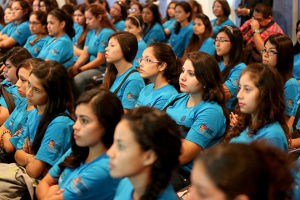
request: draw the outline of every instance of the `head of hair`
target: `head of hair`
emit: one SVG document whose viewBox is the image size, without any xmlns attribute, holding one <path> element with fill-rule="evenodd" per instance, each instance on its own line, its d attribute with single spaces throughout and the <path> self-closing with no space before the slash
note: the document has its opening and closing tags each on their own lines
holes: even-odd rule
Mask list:
<svg viewBox="0 0 300 200">
<path fill-rule="evenodd" d="M 293 53 L 293 44 L 291 39 L 287 36 L 283 34 L 279 33 L 278 34 L 274 34 L 269 36 L 266 40 L 264 44 L 265 44 L 269 41 L 272 45 L 274 45 L 278 53 L 277 56 L 277 61 L 276 68 L 283 79 L 284 83 L 285 82 L 290 79 L 293 75 L 294 56 Z"/>
<path fill-rule="evenodd" d="M 190 13 L 190 14 L 188 18 L 189 23 L 191 21 L 193 12 L 191 7 L 190 4 L 184 1 L 182 1 L 177 3 L 176 2 L 175 10 L 177 6 L 181 7 L 184 11 L 186 13 Z M 178 34 L 180 30 L 181 26 L 179 22 L 176 22 L 174 30 L 175 33 Z"/>
<path fill-rule="evenodd" d="M 177 2 L 175 1 L 171 1 L 168 5 L 166 12 L 166 18 L 163 20 L 166 21 L 171 19 L 171 16 L 169 16 L 168 11 L 168 10 L 172 4 L 175 4 L 175 6 Z"/>
<path fill-rule="evenodd" d="M 269 17 L 270 15 L 271 17 L 273 13 L 272 12 L 272 8 L 269 4 L 263 3 L 259 3 L 255 5 L 254 10 L 255 12 L 260 13 L 264 16 L 262 17 L 265 18 L 265 19 Z"/>
<path fill-rule="evenodd" d="M 4 26 L 5 25 L 4 18 L 4 11 L 1 5 L 0 6 L 0 25 Z"/>
<path fill-rule="evenodd" d="M 25 60 L 32 57 L 28 50 L 22 47 L 13 47 L 13 48 L 9 50 L 6 54 L 5 59 L 3 61 L 5 64 L 8 59 L 10 61 L 12 65 L 18 69 L 20 64 Z"/>
<path fill-rule="evenodd" d="M 143 9 L 143 5 L 139 2 L 137 1 L 133 3 L 132 2 L 131 6 L 136 5 L 139 9 L 141 13 Z"/>
<path fill-rule="evenodd" d="M 120 31 L 122 32 L 117 32 L 113 34 L 109 37 L 108 41 L 113 38 L 117 40 L 121 48 L 122 53 L 125 60 L 129 63 L 133 61 L 136 55 L 138 47 L 138 43 L 135 35 L 131 34 L 133 33 L 126 32 Z M 118 73 L 116 68 L 114 64 L 113 63 L 109 63 L 107 67 L 107 72 L 104 79 L 103 88 L 108 89 L 111 87 L 114 82 L 116 78 L 117 73 Z"/>
<path fill-rule="evenodd" d="M 214 6 L 215 2 L 216 2 L 220 3 L 223 11 L 224 13 L 223 15 L 227 18 L 228 18 L 231 12 L 230 6 L 229 5 L 227 1 L 228 0 L 215 0 L 213 4 Z"/>
<path fill-rule="evenodd" d="M 87 34 L 89 30 L 88 31 L 87 25 L 84 21 L 83 28 L 82 32 L 80 36 L 81 37 L 79 37 L 77 42 L 77 46 L 80 47 L 84 45 Z M 84 15 L 86 8 L 87 7 L 86 4 L 79 4 L 75 6 L 74 9 L 74 13 L 77 9 L 78 10 Z"/>
<path fill-rule="evenodd" d="M 115 23 L 122 20 L 125 20 L 127 16 L 127 5 L 121 1 L 117 1 L 113 4 L 118 4 L 120 6 L 121 10 L 120 12 L 121 16 L 117 18 L 114 22 Z"/>
<path fill-rule="evenodd" d="M 286 153 L 277 148 L 273 147 L 261 142 L 254 142 L 250 144 L 234 143 L 220 145 L 204 150 L 197 158 L 194 166 L 200 165 L 204 167 L 205 172 L 217 188 L 221 190 L 225 195 L 227 199 L 234 199 L 239 195 L 243 194 L 248 196 L 249 199 L 279 200 L 286 199 L 290 199 L 294 182 L 293 176 L 291 172 L 291 164 Z M 198 170 L 195 166 L 193 170 Z"/>
<path fill-rule="evenodd" d="M 101 141 L 103 143 L 104 147 L 108 149 L 112 145 L 113 141 L 113 137 L 115 128 L 117 124 L 120 120 L 123 113 L 123 108 L 121 103 L 117 96 L 113 94 L 107 90 L 96 88 L 92 89 L 84 92 L 78 99 L 76 103 L 76 106 L 84 104 L 92 108 L 94 114 L 97 118 L 98 122 L 103 128 L 104 132 Z M 65 167 L 74 168 L 79 167 L 80 163 L 85 161 L 89 153 L 89 147 L 81 147 L 76 144 L 74 137 L 71 137 L 71 141 L 72 151 L 71 155 L 65 158 L 64 162 L 59 165 L 62 172 Z"/>
<path fill-rule="evenodd" d="M 181 146 L 181 134 L 179 129 L 175 121 L 173 120 L 164 112 L 154 108 L 144 107 L 140 107 L 138 108 L 134 108 L 124 115 L 122 119 L 128 121 L 130 130 L 133 132 L 135 139 L 143 151 L 152 150 L 157 157 L 156 161 L 152 165 L 150 177 L 151 182 L 147 185 L 144 193 L 141 198 L 141 200 L 150 199 L 156 199 L 160 192 L 168 185 L 173 171 L 179 164 L 179 158 Z"/>
<path fill-rule="evenodd" d="M 39 58 L 29 58 L 20 63 L 18 69 L 16 70 L 16 74 L 19 79 L 18 74 L 18 73 L 21 68 L 25 68 L 26 70 L 30 70 L 31 72 L 31 69 L 40 64 L 43 62 L 46 62 L 43 59 Z"/>
<path fill-rule="evenodd" d="M 224 79 L 224 81 L 226 80 L 231 70 L 232 69 L 238 64 L 241 62 L 243 50 L 243 36 L 239 28 L 232 26 L 224 25 L 220 30 L 217 35 L 222 32 L 224 32 L 229 38 L 231 44 L 231 48 L 229 54 L 229 61 L 228 63 L 222 72 L 222 75 Z M 217 54 L 215 54 L 215 57 L 217 61 L 221 61 L 223 59 L 222 56 L 217 56 Z"/>
<path fill-rule="evenodd" d="M 153 19 L 151 23 L 149 25 L 145 23 L 143 31 L 143 34 L 146 35 L 151 29 L 154 25 L 156 23 L 162 24 L 161 23 L 161 15 L 159 11 L 159 9 L 157 5 L 153 3 L 149 3 L 145 5 L 143 9 L 147 8 L 151 11 L 153 15 Z"/>
<path fill-rule="evenodd" d="M 71 16 L 73 15 L 74 11 L 74 5 L 72 4 L 66 4 L 62 6 L 61 9 Z"/>
<path fill-rule="evenodd" d="M 60 114 L 65 112 L 67 109 L 71 114 L 73 110 L 74 98 L 72 88 L 72 83 L 64 66 L 55 61 L 45 61 L 34 67 L 31 72 L 36 78 L 38 78 L 43 88 L 47 94 L 48 98 L 47 104 L 37 129 L 35 137 L 32 146 L 32 148 L 35 155 L 38 151 L 47 128 L 49 124 L 54 118 Z M 59 88 L 59 90 L 56 89 Z"/>
<path fill-rule="evenodd" d="M 188 3 L 191 4 L 193 10 L 193 7 L 196 7 L 197 9 L 196 13 L 194 14 L 202 14 L 203 12 L 201 4 L 199 3 L 195 0 L 189 0 Z"/>
<path fill-rule="evenodd" d="M 57 9 L 58 8 L 58 4 L 56 0 L 40 0 L 40 4 L 42 2 L 44 2 L 46 8 L 46 12 L 48 13 L 52 11 L 53 9 Z"/>
<path fill-rule="evenodd" d="M 131 15 L 127 17 L 126 20 L 129 20 L 133 25 L 137 27 L 141 27 L 142 29 L 144 22 L 143 24 L 143 20 L 141 16 Z"/>
<path fill-rule="evenodd" d="M 105 9 L 108 13 L 110 10 L 110 9 L 109 5 L 106 0 L 88 0 L 88 4 L 92 4 L 96 3 L 100 4 L 105 3 Z"/>
<path fill-rule="evenodd" d="M 294 54 L 296 54 L 300 53 L 300 42 L 297 40 L 294 46 Z M 300 24 L 300 20 L 298 20 L 296 26 L 296 35 L 299 31 L 300 33 L 300 28 L 298 28 Z"/>
<path fill-rule="evenodd" d="M 37 19 L 41 24 L 42 25 L 47 26 L 47 15 L 46 13 L 39 10 L 40 11 L 34 11 L 30 13 L 30 17 L 31 15 L 35 15 Z"/>
<path fill-rule="evenodd" d="M 68 36 L 71 38 L 75 35 L 75 31 L 73 27 L 73 20 L 71 16 L 66 13 L 66 12 L 61 9 L 55 9 L 53 10 L 47 15 L 51 15 L 58 19 L 61 22 L 65 22 L 65 26 L 64 29 Z"/>
<path fill-rule="evenodd" d="M 28 21 L 31 11 L 31 7 L 27 1 L 25 0 L 14 0 L 13 3 L 18 2 L 19 2 L 19 3 L 22 8 L 24 15 L 22 19 L 22 21 Z"/>
</svg>

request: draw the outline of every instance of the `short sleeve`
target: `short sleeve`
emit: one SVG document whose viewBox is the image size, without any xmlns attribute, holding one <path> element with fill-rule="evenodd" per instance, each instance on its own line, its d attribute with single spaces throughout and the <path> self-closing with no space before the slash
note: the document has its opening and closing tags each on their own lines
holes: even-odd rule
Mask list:
<svg viewBox="0 0 300 200">
<path fill-rule="evenodd" d="M 106 49 L 108 42 L 108 38 L 111 37 L 109 36 L 113 34 L 113 31 L 107 30 L 107 31 L 103 33 L 100 39 L 100 41 L 98 49 L 98 53 L 104 53 L 105 51 L 105 47 Z"/>
<path fill-rule="evenodd" d="M 238 85 L 240 77 L 240 73 L 241 74 L 243 69 L 246 67 L 244 63 L 242 63 L 234 67 L 231 71 L 229 76 L 225 82 L 225 84 L 228 88 L 232 96 L 232 97 L 236 97 L 238 89 Z"/>
<path fill-rule="evenodd" d="M 48 59 L 56 61 L 62 63 L 66 62 L 69 58 L 73 56 L 73 46 L 71 42 L 67 42 L 64 40 L 59 40 L 55 42 L 55 45 L 51 46 L 53 47 L 49 49 L 49 53 L 47 54 L 46 59 Z"/>
<path fill-rule="evenodd" d="M 297 102 L 299 99 L 299 89 L 300 87 L 297 81 L 295 79 L 295 84 L 286 84 L 284 87 L 284 95 L 286 110 L 285 108 L 285 113 L 289 116 L 295 116 L 297 107 Z"/>
<path fill-rule="evenodd" d="M 57 162 L 53 165 L 49 171 L 50 176 L 55 180 L 59 180 L 58 179 L 60 172 L 59 164 L 63 162 L 64 161 L 66 157 L 70 155 L 72 151 L 71 147 Z"/>
<path fill-rule="evenodd" d="M 17 41 L 19 45 L 23 46 L 27 40 L 30 35 L 31 37 L 31 33 L 29 27 L 28 22 L 22 22 L 24 23 L 20 24 L 11 36 L 13 38 Z"/>
<path fill-rule="evenodd" d="M 122 104 L 125 109 L 130 109 L 135 107 L 140 92 L 144 87 L 145 86 L 142 80 L 130 79 L 132 80 L 125 81 L 128 83 L 124 84 L 124 88 L 123 95 L 121 100 Z"/>
</svg>

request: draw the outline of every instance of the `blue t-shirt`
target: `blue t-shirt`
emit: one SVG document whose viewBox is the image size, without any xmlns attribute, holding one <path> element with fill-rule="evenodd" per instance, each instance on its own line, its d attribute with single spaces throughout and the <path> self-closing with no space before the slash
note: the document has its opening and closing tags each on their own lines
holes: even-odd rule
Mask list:
<svg viewBox="0 0 300 200">
<path fill-rule="evenodd" d="M 115 32 L 111 29 L 107 28 L 102 28 L 102 29 L 96 36 L 96 30 L 94 29 L 90 30 L 87 35 L 86 38 L 85 42 L 85 46 L 87 46 L 87 48 L 90 58 L 89 57 L 89 62 L 90 62 L 96 59 L 98 53 L 104 53 L 108 43 L 108 38 Z"/>
<path fill-rule="evenodd" d="M 67 67 L 71 66 L 73 62 L 72 57 L 73 59 L 73 46 L 72 42 L 70 38 L 67 34 L 64 34 L 64 35 L 56 39 L 55 37 L 51 37 L 41 50 L 37 57 L 43 59 L 48 59 L 56 61 L 62 64 L 66 67 Z"/>
<path fill-rule="evenodd" d="M 192 37 L 193 31 L 193 26 L 190 24 L 186 26 L 182 28 L 182 26 L 180 29 L 178 33 L 177 34 L 174 32 L 174 28 L 173 28 L 169 31 L 171 31 L 170 37 L 168 41 L 168 43 L 172 45 L 173 50 L 176 56 L 181 57 L 183 56 L 184 52 L 184 51 L 187 47 L 190 39 Z"/>
<path fill-rule="evenodd" d="M 218 25 L 215 25 L 217 18 L 212 20 L 211 19 L 211 23 L 213 27 L 213 38 L 216 38 L 216 36 L 219 31 L 224 25 L 228 25 L 235 26 L 234 22 L 228 18 L 222 23 Z"/>
<path fill-rule="evenodd" d="M 287 81 L 286 82 L 284 86 L 284 96 L 286 109 L 285 107 L 285 113 L 289 116 L 295 116 L 297 111 L 298 105 L 297 103 L 300 97 L 300 86 L 298 82 L 295 78 L 292 78 Z"/>
<path fill-rule="evenodd" d="M 224 84 L 226 85 L 230 92 L 232 96 L 227 102 L 226 105 L 229 110 L 233 111 L 236 104 L 236 98 L 238 90 L 238 85 L 240 77 L 240 76 L 242 72 L 246 66 L 244 63 L 240 63 L 231 69 Z M 223 64 L 223 60 L 218 63 L 221 71 L 222 71 L 225 69 L 225 65 Z"/>
<path fill-rule="evenodd" d="M 249 128 L 248 126 L 244 131 L 241 132 L 239 136 L 235 137 L 230 140 L 230 143 L 249 143 L 253 141 L 253 140 L 264 139 L 270 144 L 276 147 L 280 148 L 285 151 L 288 151 L 288 144 L 286 136 L 281 126 L 278 122 L 273 122 L 275 123 L 268 124 L 263 127 L 260 129 L 254 134 L 248 134 Z"/>
<path fill-rule="evenodd" d="M 73 123 L 75 122 L 66 116 L 58 116 L 50 122 L 47 128 L 43 138 L 39 149 L 36 155 L 35 154 L 35 159 L 37 159 L 47 163 L 50 165 L 54 165 L 63 154 L 69 149 L 71 145 L 70 141 Z M 36 132 L 38 126 L 43 115 L 37 115 L 37 110 L 36 110 L 32 112 L 28 115 L 27 123 L 24 131 L 21 135 L 19 134 L 20 137 L 16 147 L 18 149 L 23 149 L 23 145 L 26 138 L 28 137 L 30 140 L 31 146 L 34 139 Z"/>
<path fill-rule="evenodd" d="M 29 37 L 26 42 L 24 46 L 23 47 L 29 51 L 31 53 L 32 57 L 37 57 L 43 47 L 48 41 L 48 40 L 52 38 L 48 36 L 44 37 L 41 38 L 36 41 L 35 42 L 32 46 L 30 43 L 37 37 L 37 35 L 33 35 Z"/>
<path fill-rule="evenodd" d="M 211 101 L 203 101 L 193 107 L 187 107 L 187 102 L 190 97 L 190 95 L 183 96 L 186 94 L 182 93 L 172 97 L 166 105 L 168 104 L 176 98 L 181 97 L 183 98 L 177 100 L 173 105 L 167 108 L 166 113 L 174 119 L 178 125 L 182 125 L 186 127 L 190 128 L 188 132 L 184 134 L 185 139 L 194 143 L 200 146 L 204 149 L 212 146 L 220 141 L 225 132 L 226 126 L 226 118 L 224 115 L 223 110 L 221 106 L 215 102 Z M 188 171 L 191 171 L 192 167 L 192 162 L 190 162 L 183 166 L 183 168 Z"/>
<path fill-rule="evenodd" d="M 2 31 L 3 27 L 0 23 L 0 33 Z"/>
<path fill-rule="evenodd" d="M 66 167 L 61 174 L 60 169 L 58 165 L 65 160 L 65 158 L 71 154 L 71 150 L 70 148 L 49 171 L 49 173 L 53 179 L 58 180 L 59 188 L 64 189 L 63 195 L 64 199 L 73 200 L 89 200 L 94 199 L 101 200 L 112 199 L 115 193 L 115 191 L 119 182 L 119 179 L 115 179 L 110 176 L 109 171 L 109 158 L 106 153 L 103 154 L 94 160 L 86 164 L 80 162 L 80 166 L 76 168 L 70 168 Z"/>
<path fill-rule="evenodd" d="M 129 179 L 127 178 L 125 178 L 121 180 L 117 188 L 114 200 L 133 200 L 132 197 L 134 190 L 134 189 Z M 178 198 L 172 186 L 172 185 L 169 184 L 157 198 L 157 200 L 178 200 Z"/>
<path fill-rule="evenodd" d="M 78 40 L 82 33 L 83 29 L 83 27 L 74 22 L 73 26 L 75 31 L 75 34 L 73 38 L 72 39 L 73 44 L 78 47 L 78 42 Z M 83 48 L 81 47 L 79 47 L 79 48 Z"/>
<path fill-rule="evenodd" d="M 176 18 L 173 18 L 169 20 L 164 23 L 163 24 L 163 28 L 167 28 L 172 27 L 172 25 L 176 23 Z"/>
<path fill-rule="evenodd" d="M 143 51 L 147 48 L 147 44 L 143 41 L 145 40 L 139 40 L 138 43 L 138 50 L 135 58 L 134 59 L 133 64 L 132 62 L 133 66 L 138 67 L 140 66 L 138 62 L 137 63 L 137 59 L 142 57 L 142 55 Z"/>
<path fill-rule="evenodd" d="M 125 29 L 125 21 L 123 20 L 122 20 L 118 21 L 118 22 L 114 24 L 116 30 L 119 31 L 124 31 Z"/>
<path fill-rule="evenodd" d="M 19 93 L 17 91 L 17 87 L 13 84 L 12 83 L 5 80 L 0 83 L 3 85 L 4 85 L 4 87 L 7 91 L 9 93 L 12 95 L 14 102 L 16 106 L 22 102 L 26 101 L 26 98 L 20 97 Z M 1 95 L 0 98 L 0 105 L 6 107 L 4 108 L 8 108 L 8 107 L 3 95 Z"/>
<path fill-rule="evenodd" d="M 299 53 L 295 55 L 294 56 L 294 70 L 293 74 L 296 79 L 299 80 L 300 80 L 300 53 Z"/>
<path fill-rule="evenodd" d="M 135 107 L 140 92 L 145 86 L 144 80 L 143 80 L 138 72 L 135 72 L 131 74 L 130 75 L 123 84 L 116 94 L 119 99 L 121 100 L 122 104 L 125 109 L 130 109 Z M 110 89 L 111 92 L 114 92 L 119 86 L 123 80 L 129 72 L 135 69 L 133 66 L 126 71 L 126 72 L 119 76 L 116 76 L 116 78 L 113 84 Z"/>
<path fill-rule="evenodd" d="M 199 50 L 197 51 L 201 52 L 205 52 L 211 55 L 214 55 L 215 51 L 215 46 L 214 41 L 213 39 L 209 37 L 209 38 L 206 39 L 202 44 Z"/>
<path fill-rule="evenodd" d="M 148 45 L 153 42 L 163 42 L 165 39 L 165 34 L 163 28 L 159 23 L 155 23 L 151 29 L 147 32 L 143 39 L 144 39 L 145 43 Z"/>
<path fill-rule="evenodd" d="M 145 106 L 154 107 L 159 109 L 162 110 L 171 97 L 178 94 L 177 90 L 171 85 L 169 85 L 169 84 L 157 89 L 154 89 L 154 84 L 152 83 L 143 88 L 139 95 L 139 97 L 137 101 L 137 106 Z"/>
<path fill-rule="evenodd" d="M 11 22 L 4 27 L 1 31 L 2 34 L 5 34 L 9 36 L 13 34 L 12 33 L 16 30 L 17 26 L 17 22 L 16 21 L 12 21 L 14 22 Z"/>
<path fill-rule="evenodd" d="M 15 30 L 11 35 L 7 35 L 10 37 L 15 39 L 20 46 L 23 46 L 27 40 L 30 35 L 31 37 L 31 31 L 30 33 L 29 25 L 28 21 L 26 21 L 24 22 L 19 25 L 18 24 Z"/>
</svg>

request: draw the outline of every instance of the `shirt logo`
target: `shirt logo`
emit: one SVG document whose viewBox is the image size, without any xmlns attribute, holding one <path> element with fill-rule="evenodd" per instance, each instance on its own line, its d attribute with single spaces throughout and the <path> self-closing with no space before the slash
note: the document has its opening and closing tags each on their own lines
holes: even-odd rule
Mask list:
<svg viewBox="0 0 300 200">
<path fill-rule="evenodd" d="M 74 191 L 79 195 L 81 195 L 83 193 L 88 191 L 88 187 L 87 186 L 82 179 L 82 177 L 80 176 L 78 177 L 77 177 L 72 181 L 71 186 Z"/>
<path fill-rule="evenodd" d="M 53 139 L 52 139 L 48 141 L 47 150 L 54 153 L 58 153 L 58 149 L 59 149 L 57 144 L 56 143 Z"/>
<path fill-rule="evenodd" d="M 293 100 L 291 99 L 289 99 L 288 102 L 289 105 L 292 105 L 293 104 Z"/>
<path fill-rule="evenodd" d="M 183 116 L 180 120 L 181 122 L 185 121 L 186 117 L 187 116 Z"/>
</svg>

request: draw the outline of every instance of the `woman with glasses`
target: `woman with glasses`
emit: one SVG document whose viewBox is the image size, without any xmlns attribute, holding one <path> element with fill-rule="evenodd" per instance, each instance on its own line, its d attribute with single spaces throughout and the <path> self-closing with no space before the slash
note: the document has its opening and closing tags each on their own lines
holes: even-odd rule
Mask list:
<svg viewBox="0 0 300 200">
<path fill-rule="evenodd" d="M 117 31 L 124 31 L 125 27 L 125 20 L 127 16 L 127 5 L 120 1 L 118 1 L 114 3 L 113 6 L 110 11 L 110 14 L 112 18 L 112 20 L 111 20 L 115 27 Z"/>
<path fill-rule="evenodd" d="M 218 18 L 212 20 L 211 23 L 213 27 L 213 38 L 215 38 L 220 29 L 225 25 L 229 25 L 234 26 L 236 25 L 228 18 L 230 14 L 230 7 L 227 1 L 228 0 L 215 0 L 213 4 L 213 11 L 214 15 Z"/>
<path fill-rule="evenodd" d="M 140 65 L 140 73 L 142 78 L 150 80 L 150 84 L 143 88 L 139 95 L 137 102 L 137 106 L 145 106 L 154 107 L 162 110 L 165 105 L 169 99 L 173 96 L 178 94 L 177 89 L 179 89 L 179 76 L 181 72 L 182 67 L 182 63 L 180 58 L 176 57 L 172 49 L 168 44 L 162 43 L 152 43 L 144 50 L 142 58 L 139 59 Z"/>
<path fill-rule="evenodd" d="M 296 27 L 296 34 L 297 40 L 294 46 L 294 70 L 293 74 L 296 79 L 297 79 L 300 85 L 300 20 L 298 20 Z"/>
<path fill-rule="evenodd" d="M 134 4 L 133 2 L 128 10 L 129 12 L 129 16 L 133 15 L 138 16 L 142 16 L 143 5 L 142 4 L 138 2 L 134 2 Z"/>
</svg>

